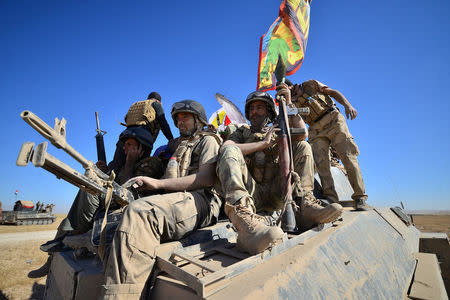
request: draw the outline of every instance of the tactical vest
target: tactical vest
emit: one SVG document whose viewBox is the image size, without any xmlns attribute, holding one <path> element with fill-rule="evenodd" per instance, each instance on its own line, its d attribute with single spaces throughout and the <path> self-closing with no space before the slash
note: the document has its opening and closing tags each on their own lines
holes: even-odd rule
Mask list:
<svg viewBox="0 0 450 300">
<path fill-rule="evenodd" d="M 328 111 L 335 106 L 335 104 L 331 97 L 327 95 L 325 95 L 318 91 L 316 87 L 314 87 L 314 81 L 307 81 L 302 84 L 303 90 L 303 94 L 295 100 L 293 98 L 293 103 L 298 107 L 309 107 L 310 111 L 309 115 L 302 116 L 305 122 L 309 125 L 313 124 L 320 117 L 324 115 Z"/>
<path fill-rule="evenodd" d="M 201 153 L 202 149 L 197 146 L 201 141 L 204 136 L 213 136 L 220 147 L 222 141 L 220 137 L 214 133 L 206 131 L 203 131 L 196 134 L 194 138 L 185 140 L 183 140 L 177 148 L 172 157 L 175 157 L 178 164 L 178 172 L 177 177 L 183 177 L 197 172 L 199 168 L 198 160 L 191 167 L 192 158 L 195 153 L 199 157 Z"/>
<path fill-rule="evenodd" d="M 125 117 L 125 126 L 147 125 L 151 133 L 154 140 L 155 141 L 158 135 L 160 130 L 160 126 L 158 122 L 155 122 L 156 114 L 155 110 L 151 105 L 158 100 L 146 99 L 148 100 L 139 101 L 132 104 L 127 113 Z"/>
<path fill-rule="evenodd" d="M 268 183 L 272 182 L 274 177 L 278 175 L 279 171 L 279 149 L 277 143 L 271 147 L 267 148 L 262 151 L 258 151 L 245 156 L 246 165 L 254 180 L 259 183 Z M 257 142 L 264 140 L 266 133 L 260 133 L 252 132 L 248 125 L 244 125 L 241 127 L 244 143 L 248 143 Z M 272 136 L 272 140 L 275 141 L 277 137 L 275 133 Z"/>
</svg>

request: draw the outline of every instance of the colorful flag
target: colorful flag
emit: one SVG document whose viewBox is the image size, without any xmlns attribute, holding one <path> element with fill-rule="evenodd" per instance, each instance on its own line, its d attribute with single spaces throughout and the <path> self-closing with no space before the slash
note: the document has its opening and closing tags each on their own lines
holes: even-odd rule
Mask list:
<svg viewBox="0 0 450 300">
<path fill-rule="evenodd" d="M 286 75 L 291 75 L 295 73 L 301 65 L 303 61 L 306 48 L 309 31 L 310 11 L 309 0 L 282 0 L 279 12 L 279 16 L 270 27 L 266 34 L 261 37 L 259 59 L 257 86 L 257 91 L 267 91 L 275 88 L 276 84 L 276 79 L 274 73 L 279 57 L 283 60 L 286 66 Z"/>
<path fill-rule="evenodd" d="M 225 127 L 231 123 L 230 119 L 228 117 L 225 112 L 224 108 L 222 108 L 213 113 L 209 119 L 209 123 L 213 125 L 214 125 L 215 128 L 220 130 L 224 130 Z"/>
</svg>

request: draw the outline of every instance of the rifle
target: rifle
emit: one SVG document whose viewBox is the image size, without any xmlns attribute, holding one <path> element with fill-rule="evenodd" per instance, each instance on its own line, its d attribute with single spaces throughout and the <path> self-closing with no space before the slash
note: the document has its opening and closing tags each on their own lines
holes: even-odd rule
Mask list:
<svg viewBox="0 0 450 300">
<path fill-rule="evenodd" d="M 40 167 L 55 175 L 58 179 L 62 179 L 78 187 L 84 191 L 96 195 L 105 194 L 112 189 L 112 198 L 118 203 L 123 206 L 134 200 L 132 192 L 113 181 L 115 175 L 109 176 L 105 174 L 95 166 L 95 164 L 85 158 L 68 144 L 66 140 L 66 129 L 65 131 L 66 120 L 55 118 L 55 125 L 53 129 L 36 115 L 29 111 L 23 111 L 20 116 L 27 123 L 57 148 L 62 149 L 80 163 L 86 171 L 84 175 L 80 173 L 51 155 L 47 151 L 48 142 L 44 142 L 38 145 L 34 148 L 35 143 L 29 142 L 25 142 L 22 146 L 16 162 L 16 166 L 25 166 L 31 161 L 35 167 Z"/>
<path fill-rule="evenodd" d="M 96 131 L 97 133 L 95 137 L 96 141 L 97 155 L 98 161 L 102 161 L 106 163 L 106 155 L 105 151 L 104 140 L 103 136 L 108 132 L 101 130 L 100 129 L 98 112 L 95 112 L 96 122 L 97 127 Z"/>
<path fill-rule="evenodd" d="M 284 231 L 289 232 L 294 232 L 297 230 L 295 216 L 293 208 L 292 189 L 291 182 L 292 176 L 292 171 L 294 170 L 291 134 L 304 134 L 307 132 L 302 128 L 290 128 L 289 125 L 288 115 L 293 115 L 298 113 L 303 114 L 308 114 L 310 109 L 299 109 L 287 107 L 285 99 L 282 96 L 277 98 L 279 109 L 278 123 L 280 130 L 278 145 L 279 147 L 279 162 L 281 174 L 282 188 L 284 203 L 282 214 L 278 222 L 281 220 L 281 226 Z M 275 73 L 277 84 L 285 82 L 286 67 L 280 55 L 276 66 Z"/>
</svg>

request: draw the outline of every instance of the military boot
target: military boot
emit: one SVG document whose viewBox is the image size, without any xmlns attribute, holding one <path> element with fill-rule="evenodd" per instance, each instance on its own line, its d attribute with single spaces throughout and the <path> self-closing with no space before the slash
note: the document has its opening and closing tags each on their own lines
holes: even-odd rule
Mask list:
<svg viewBox="0 0 450 300">
<path fill-rule="evenodd" d="M 40 278 L 48 275 L 49 269 L 50 271 L 51 259 L 52 255 L 49 255 L 47 261 L 39 268 L 35 270 L 33 270 L 28 273 L 28 277 L 31 278 Z"/>
<path fill-rule="evenodd" d="M 355 203 L 355 210 L 358 211 L 367 211 L 373 209 L 367 204 L 365 199 L 358 199 L 354 201 Z"/>
<path fill-rule="evenodd" d="M 312 193 L 307 193 L 306 195 L 300 198 L 296 198 L 296 203 L 299 207 L 296 213 L 296 221 L 298 226 L 302 229 L 308 229 L 318 224 L 326 223 L 331 222 L 337 219 L 342 214 L 343 208 L 339 203 L 333 203 L 328 205 L 324 207 L 321 204 L 320 200 L 316 199 Z"/>
<path fill-rule="evenodd" d="M 271 247 L 283 241 L 284 233 L 278 226 L 267 226 L 265 218 L 254 213 L 255 209 L 251 199 L 245 198 L 239 201 L 236 205 L 225 204 L 225 212 L 236 229 L 238 233 L 237 244 L 238 248 L 252 255 L 258 254 Z"/>
</svg>

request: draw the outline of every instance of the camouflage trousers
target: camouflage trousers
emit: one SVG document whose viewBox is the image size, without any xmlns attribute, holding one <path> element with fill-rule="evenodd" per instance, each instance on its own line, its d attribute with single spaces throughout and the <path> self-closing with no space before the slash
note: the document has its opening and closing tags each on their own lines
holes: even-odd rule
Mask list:
<svg viewBox="0 0 450 300">
<path fill-rule="evenodd" d="M 282 208 L 283 204 L 281 186 L 281 179 L 280 175 L 275 176 L 271 182 L 263 183 L 257 183 L 249 172 L 242 153 L 240 149 L 234 145 L 228 145 L 222 148 L 217 168 L 217 174 L 220 180 L 225 197 L 225 199 L 228 203 L 233 205 L 242 198 L 250 196 L 253 200 L 258 213 L 263 211 L 272 212 Z M 312 192 L 314 188 L 314 162 L 311 147 L 306 141 L 295 142 L 293 146 L 294 160 L 294 169 L 299 175 L 302 189 L 304 193 Z M 278 169 L 276 174 L 281 174 Z"/>
<path fill-rule="evenodd" d="M 323 118 L 309 127 L 309 142 L 311 144 L 318 173 L 320 177 L 323 190 L 323 195 L 327 198 L 335 202 L 339 200 L 335 187 L 330 168 L 330 144 L 334 147 L 347 172 L 347 175 L 354 192 L 352 196 L 353 200 L 362 199 L 366 200 L 365 188 L 358 160 L 359 150 L 352 136 L 349 131 L 344 116 L 336 110 L 329 113 Z"/>
<path fill-rule="evenodd" d="M 142 294 L 146 281 L 152 270 L 160 243 L 163 242 L 179 240 L 195 230 L 216 223 L 222 203 L 220 199 L 207 190 L 198 190 L 190 192 L 181 192 L 145 197 L 132 202 L 125 210 L 123 218 L 116 231 L 105 269 L 105 284 L 102 290 L 102 299 L 133 299 L 146 298 Z"/>
</svg>

